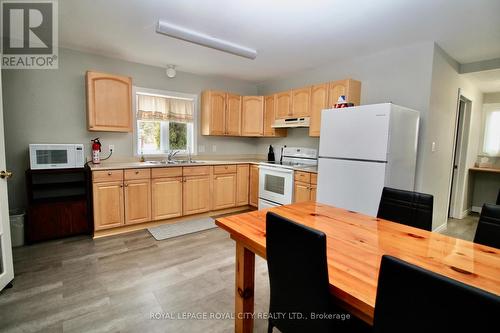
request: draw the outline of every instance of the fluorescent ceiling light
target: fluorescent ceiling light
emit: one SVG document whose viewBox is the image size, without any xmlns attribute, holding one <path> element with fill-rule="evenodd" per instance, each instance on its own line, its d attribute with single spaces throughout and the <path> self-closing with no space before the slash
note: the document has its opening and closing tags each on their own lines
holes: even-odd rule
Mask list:
<svg viewBox="0 0 500 333">
<path fill-rule="evenodd" d="M 201 45 L 250 59 L 255 59 L 257 55 L 257 50 L 252 49 L 223 40 L 201 33 L 178 26 L 172 24 L 164 21 L 159 20 L 156 31 L 158 33 L 183 40 Z"/>
</svg>

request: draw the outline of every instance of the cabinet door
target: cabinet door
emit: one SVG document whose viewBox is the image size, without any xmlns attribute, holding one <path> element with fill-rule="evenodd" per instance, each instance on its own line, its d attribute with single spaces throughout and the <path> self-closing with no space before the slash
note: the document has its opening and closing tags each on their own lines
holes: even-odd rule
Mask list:
<svg viewBox="0 0 500 333">
<path fill-rule="evenodd" d="M 249 165 L 245 164 L 246 165 L 237 165 L 237 191 L 236 205 L 239 206 L 248 205 L 249 199 Z"/>
<path fill-rule="evenodd" d="M 282 137 L 287 135 L 287 129 L 281 128 L 283 129 L 276 129 L 272 127 L 276 119 L 275 106 L 275 99 L 276 95 L 273 95 L 264 97 L 264 136 L 269 137 Z"/>
<path fill-rule="evenodd" d="M 291 115 L 294 117 L 305 117 L 311 115 L 309 110 L 310 106 L 310 101 L 311 87 L 306 87 L 304 88 L 296 89 L 292 90 L 292 102 Z"/>
<path fill-rule="evenodd" d="M 213 206 L 214 210 L 215 210 L 233 207 L 236 205 L 236 196 L 237 178 L 235 173 L 231 174 L 223 174 L 214 176 L 213 189 Z"/>
<path fill-rule="evenodd" d="M 242 130 L 241 132 L 242 136 L 263 136 L 264 108 L 264 101 L 263 96 L 243 96 L 242 103 Z"/>
<path fill-rule="evenodd" d="M 258 205 L 259 189 L 259 170 L 257 165 L 251 165 L 250 168 L 250 191 L 249 204 L 252 206 L 257 207 Z"/>
<path fill-rule="evenodd" d="M 324 84 L 316 85 L 312 86 L 311 91 L 310 115 L 310 119 L 309 136 L 320 136 L 321 118 L 321 110 L 326 109 L 328 105 L 328 83 Z"/>
<path fill-rule="evenodd" d="M 152 180 L 152 219 L 155 220 L 169 219 L 170 218 L 182 216 L 182 177 L 174 177 L 172 178 L 161 178 Z"/>
<path fill-rule="evenodd" d="M 226 129 L 225 134 L 233 136 L 241 136 L 241 96 L 237 95 L 230 94 L 228 93 L 226 97 L 226 119 L 225 117 Z"/>
<path fill-rule="evenodd" d="M 123 185 L 122 181 L 116 181 L 112 182 L 93 183 L 93 199 L 94 221 L 94 226 L 95 230 L 100 230 L 120 226 L 124 224 L 124 206 Z"/>
<path fill-rule="evenodd" d="M 226 97 L 226 92 L 210 91 L 204 91 L 202 94 L 202 135 L 224 135 L 226 130 L 225 119 Z"/>
<path fill-rule="evenodd" d="M 132 81 L 130 77 L 127 77 L 104 73 L 88 71 L 86 75 L 87 109 L 88 131 L 101 131 L 132 132 L 132 96 Z"/>
<path fill-rule="evenodd" d="M 183 215 L 187 215 L 199 213 L 206 212 L 210 210 L 210 176 L 190 176 L 188 177 L 184 177 L 183 186 Z"/>
<path fill-rule="evenodd" d="M 128 224 L 147 222 L 151 220 L 151 179 L 142 179 L 140 180 L 133 180 L 125 181 L 124 187 L 125 189 L 125 223 Z"/>
<path fill-rule="evenodd" d="M 276 119 L 288 118 L 291 114 L 291 95 L 290 91 L 286 91 L 288 92 L 284 92 L 276 94 L 276 111 L 275 109 L 276 115 Z"/>
<path fill-rule="evenodd" d="M 310 201 L 316 202 L 314 201 L 316 201 L 317 185 L 312 185 L 311 183 L 310 190 Z"/>
<path fill-rule="evenodd" d="M 310 184 L 296 181 L 294 184 L 294 202 L 297 203 L 302 202 L 309 201 L 311 196 Z"/>
<path fill-rule="evenodd" d="M 346 101 L 358 106 L 360 103 L 361 83 L 362 82 L 350 79 L 345 80 L 341 80 L 335 81 L 329 83 L 329 89 L 328 106 L 333 107 L 337 103 L 339 96 L 343 95 L 346 96 Z"/>
</svg>

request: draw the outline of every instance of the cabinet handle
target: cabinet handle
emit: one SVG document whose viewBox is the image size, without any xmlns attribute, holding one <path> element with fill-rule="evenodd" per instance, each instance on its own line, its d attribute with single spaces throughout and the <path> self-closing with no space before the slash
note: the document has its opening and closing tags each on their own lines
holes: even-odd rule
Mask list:
<svg viewBox="0 0 500 333">
<path fill-rule="evenodd" d="M 128 187 L 129 185 L 130 184 L 125 184 L 125 187 Z"/>
<path fill-rule="evenodd" d="M 139 174 L 139 171 L 135 171 L 135 174 Z"/>
<path fill-rule="evenodd" d="M 111 176 L 112 174 L 112 172 L 108 172 L 108 175 Z"/>
<path fill-rule="evenodd" d="M 123 188 L 123 185 L 120 185 L 120 188 Z"/>
</svg>

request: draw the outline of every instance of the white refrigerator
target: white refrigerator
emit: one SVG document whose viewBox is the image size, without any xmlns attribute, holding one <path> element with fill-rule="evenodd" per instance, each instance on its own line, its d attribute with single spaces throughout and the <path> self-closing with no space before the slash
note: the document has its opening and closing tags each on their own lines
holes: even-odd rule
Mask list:
<svg viewBox="0 0 500 333">
<path fill-rule="evenodd" d="M 317 197 L 318 202 L 354 211 L 376 217 L 383 186 L 413 191 L 414 187 L 419 120 L 419 112 L 389 103 L 383 104 L 366 105 L 349 108 L 323 110 L 321 117 L 321 131 L 319 151 Z"/>
</svg>

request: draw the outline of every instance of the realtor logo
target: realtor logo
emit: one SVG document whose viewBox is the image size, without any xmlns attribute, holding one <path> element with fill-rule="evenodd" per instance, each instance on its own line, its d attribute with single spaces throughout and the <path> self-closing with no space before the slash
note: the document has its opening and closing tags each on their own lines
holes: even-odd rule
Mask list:
<svg viewBox="0 0 500 333">
<path fill-rule="evenodd" d="M 57 2 L 52 0 L 38 1 L 6 1 L 1 1 L 1 34 L 2 38 L 1 47 L 1 68 L 6 69 L 58 69 L 58 29 Z"/>
</svg>

